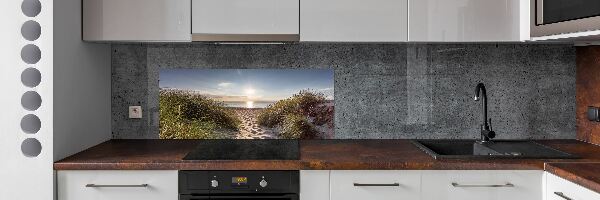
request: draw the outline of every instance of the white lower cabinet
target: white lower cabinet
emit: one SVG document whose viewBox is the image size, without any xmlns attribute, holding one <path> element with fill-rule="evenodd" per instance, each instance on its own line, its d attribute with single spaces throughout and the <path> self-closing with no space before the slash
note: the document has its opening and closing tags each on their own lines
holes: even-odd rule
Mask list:
<svg viewBox="0 0 600 200">
<path fill-rule="evenodd" d="M 441 171 L 422 171 L 422 200 L 543 200 L 542 192 L 543 184 L 543 171 L 525 170 L 521 171 L 511 170 L 462 170 L 458 171 L 452 170 L 445 170 Z"/>
<path fill-rule="evenodd" d="M 331 200 L 412 200 L 419 199 L 421 189 L 420 180 L 420 171 L 409 171 L 391 170 L 387 171 L 371 170 L 366 171 L 356 170 L 349 171 L 341 170 L 333 170 L 331 174 L 330 188 L 331 192 L 330 196 Z"/>
<path fill-rule="evenodd" d="M 300 200 L 329 200 L 330 190 L 329 191 L 330 175 L 330 170 L 301 170 L 300 173 Z"/>
<path fill-rule="evenodd" d="M 330 170 L 302 170 L 300 174 L 300 200 L 455 200 L 600 200 L 600 194 L 549 173 L 535 170 Z M 64 200 L 178 200 L 178 173 L 174 170 L 66 170 L 57 172 L 57 200 Z"/>
<path fill-rule="evenodd" d="M 566 180 L 557 176 L 546 172 L 545 175 L 546 186 L 545 191 L 545 200 L 600 200 L 600 194 L 583 187 L 572 182 Z"/>
<path fill-rule="evenodd" d="M 116 171 L 110 170 L 66 170 L 57 172 L 57 200 L 155 200 L 178 200 L 178 175 L 177 171 L 169 170 L 134 170 L 130 171 L 126 170 L 120 170 Z"/>
<path fill-rule="evenodd" d="M 331 170 L 329 180 L 330 200 L 458 200 L 543 200 L 543 171 L 531 170 Z M 326 181 L 325 172 L 319 172 L 322 173 L 320 182 Z M 301 195 L 301 200 L 313 200 L 305 198 Z M 325 199 L 322 194 L 320 200 Z"/>
</svg>

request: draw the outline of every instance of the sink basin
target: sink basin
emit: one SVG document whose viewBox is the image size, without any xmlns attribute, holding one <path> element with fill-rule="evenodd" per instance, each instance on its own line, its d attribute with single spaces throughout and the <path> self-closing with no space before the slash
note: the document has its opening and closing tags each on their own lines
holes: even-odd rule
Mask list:
<svg viewBox="0 0 600 200">
<path fill-rule="evenodd" d="M 578 157 L 568 153 L 554 149 L 532 141 L 520 140 L 500 140 L 484 143 L 480 143 L 474 140 L 413 140 L 412 143 L 436 159 L 459 159 L 496 158 L 536 159 L 573 159 Z"/>
</svg>

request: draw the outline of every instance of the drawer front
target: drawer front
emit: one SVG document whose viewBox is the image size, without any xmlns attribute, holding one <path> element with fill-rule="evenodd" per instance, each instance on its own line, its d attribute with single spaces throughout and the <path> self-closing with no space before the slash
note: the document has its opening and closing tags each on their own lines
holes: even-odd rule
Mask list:
<svg viewBox="0 0 600 200">
<path fill-rule="evenodd" d="M 543 197 L 542 186 L 543 171 L 523 171 L 487 170 L 463 171 L 446 170 L 442 171 L 423 171 L 422 182 L 423 186 L 422 195 L 423 200 L 508 200 L 512 199 L 519 200 L 542 200 Z"/>
<path fill-rule="evenodd" d="M 178 200 L 178 190 L 177 171 L 157 170 L 125 171 L 116 171 L 96 170 L 92 171 L 82 170 L 57 171 L 57 190 L 58 200 L 132 200 L 136 199 L 151 200 Z M 148 184 L 144 188 L 143 184 Z"/>
<path fill-rule="evenodd" d="M 600 199 L 600 194 L 583 187 L 572 182 L 568 181 L 550 173 L 545 173 L 546 179 L 545 200 L 566 200 L 570 199 L 575 200 L 596 200 Z"/>
<path fill-rule="evenodd" d="M 363 200 L 367 199 L 378 200 L 399 200 L 403 199 L 412 200 L 419 199 L 420 187 L 420 171 L 379 171 L 371 170 L 367 171 L 357 170 L 350 171 L 340 170 L 335 170 L 331 172 L 330 182 L 331 196 L 331 200 Z"/>
</svg>

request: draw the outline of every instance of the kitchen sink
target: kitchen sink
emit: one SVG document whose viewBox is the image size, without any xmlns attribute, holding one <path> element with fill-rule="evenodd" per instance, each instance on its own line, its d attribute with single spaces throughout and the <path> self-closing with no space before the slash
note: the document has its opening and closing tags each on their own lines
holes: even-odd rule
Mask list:
<svg viewBox="0 0 600 200">
<path fill-rule="evenodd" d="M 497 140 L 486 142 L 481 142 L 474 140 L 413 140 L 412 143 L 436 159 L 476 159 L 480 158 L 519 159 L 574 159 L 578 157 L 568 153 L 561 151 L 552 148 L 532 141 L 524 140 Z"/>
</svg>

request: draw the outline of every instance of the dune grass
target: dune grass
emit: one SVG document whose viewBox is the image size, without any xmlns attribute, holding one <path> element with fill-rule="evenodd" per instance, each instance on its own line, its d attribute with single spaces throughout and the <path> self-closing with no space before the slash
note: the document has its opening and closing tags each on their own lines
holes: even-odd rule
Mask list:
<svg viewBox="0 0 600 200">
<path fill-rule="evenodd" d="M 314 127 L 329 124 L 332 126 L 333 120 L 333 110 L 330 108 L 324 105 L 327 101 L 324 94 L 307 90 L 303 90 L 289 98 L 278 101 L 264 109 L 258 114 L 258 118 L 257 120 L 260 125 L 270 127 L 281 127 L 280 137 L 287 139 L 314 139 L 319 137 L 318 131 Z"/>
<path fill-rule="evenodd" d="M 160 110 L 160 119 L 159 123 L 160 129 L 159 137 L 162 139 L 222 139 L 230 137 L 226 132 L 233 132 L 238 131 L 238 127 L 241 122 L 233 111 L 227 108 L 221 103 L 199 95 L 194 95 L 181 91 L 161 90 L 159 102 Z"/>
</svg>

